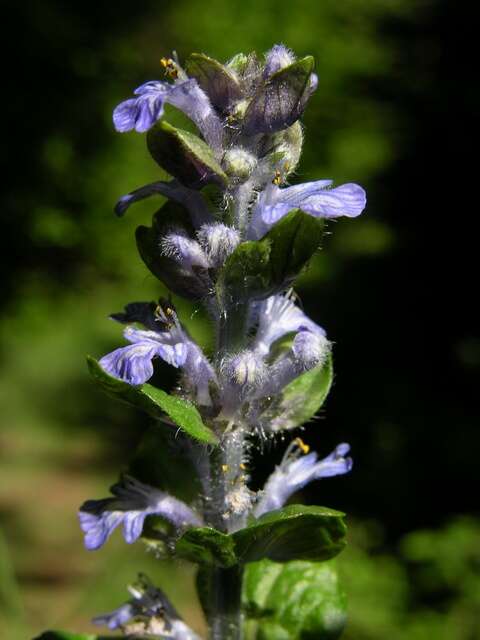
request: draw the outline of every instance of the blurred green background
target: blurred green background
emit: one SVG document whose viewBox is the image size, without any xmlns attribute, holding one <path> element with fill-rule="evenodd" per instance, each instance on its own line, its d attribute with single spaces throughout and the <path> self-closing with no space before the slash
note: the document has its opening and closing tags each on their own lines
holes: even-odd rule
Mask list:
<svg viewBox="0 0 480 640">
<path fill-rule="evenodd" d="M 474 640 L 480 637 L 480 523 L 475 483 L 480 438 L 476 426 L 480 341 L 470 305 L 475 289 L 468 279 L 477 253 L 469 186 L 477 179 L 466 160 L 479 98 L 470 67 L 474 22 L 452 2 L 401 0 L 245 0 L 241 3 L 212 0 L 65 3 L 56 0 L 10 5 L 4 12 L 4 36 L 9 52 L 6 62 L 2 172 L 2 273 L 0 371 L 1 424 L 0 439 L 0 636 L 15 640 L 29 637 L 46 627 L 92 630 L 88 618 L 124 601 L 124 586 L 141 568 L 152 576 L 199 631 L 204 625 L 193 591 L 191 566 L 159 563 L 140 546 L 127 547 L 117 534 L 99 553 L 85 552 L 75 512 L 84 499 L 104 496 L 149 424 L 149 419 L 104 397 L 91 385 L 83 362 L 86 352 L 98 357 L 121 343 L 120 329 L 106 318 L 129 301 L 157 298 L 160 288 L 136 254 L 133 232 L 137 224 L 147 224 L 156 204 L 140 203 L 119 221 L 111 211 L 118 196 L 159 176 L 139 134 L 116 135 L 111 124 L 111 109 L 144 80 L 161 78 L 159 59 L 175 48 L 181 58 L 197 50 L 225 60 L 240 51 L 265 52 L 274 42 L 284 42 L 300 55 L 314 54 L 321 83 L 305 115 L 306 145 L 297 180 L 333 177 L 337 183 L 355 180 L 367 188 L 370 203 L 362 218 L 330 224 L 324 248 L 297 286 L 304 306 L 335 342 L 336 383 L 323 413 L 305 432 L 304 439 L 324 454 L 341 440 L 352 443 L 355 466 L 351 475 L 311 486 L 301 499 L 345 510 L 350 514 L 351 544 L 339 561 L 350 600 L 350 621 L 345 640 Z M 254 483 L 261 483 L 281 455 L 282 444 L 257 449 Z M 211 330 L 194 308 L 179 303 L 182 316 L 195 337 L 208 347 Z M 166 385 L 175 383 L 170 371 L 160 368 L 157 375 Z"/>
</svg>

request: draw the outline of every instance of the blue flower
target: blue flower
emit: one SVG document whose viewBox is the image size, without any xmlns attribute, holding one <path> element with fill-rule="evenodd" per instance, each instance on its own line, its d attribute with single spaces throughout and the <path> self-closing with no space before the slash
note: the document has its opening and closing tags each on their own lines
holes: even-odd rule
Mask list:
<svg viewBox="0 0 480 640">
<path fill-rule="evenodd" d="M 124 337 L 133 344 L 119 348 L 100 359 L 100 364 L 105 371 L 114 377 L 121 379 L 133 385 L 144 384 L 153 374 L 153 366 L 152 361 L 154 357 L 158 356 L 171 365 L 177 368 L 185 365 L 187 357 L 187 346 L 185 337 L 179 336 L 177 342 L 170 332 L 160 332 L 140 330 L 128 326 L 124 331 Z"/>
<path fill-rule="evenodd" d="M 111 488 L 111 492 L 115 497 L 98 500 L 88 500 L 82 506 L 78 514 L 81 528 L 85 535 L 85 547 L 89 550 L 96 550 L 104 544 L 116 527 L 123 523 L 123 533 L 125 541 L 130 544 L 136 541 L 141 535 L 145 518 L 149 515 L 159 515 L 178 528 L 201 525 L 201 520 L 193 510 L 181 501 L 161 491 L 143 483 L 129 476 L 124 476 L 121 483 L 115 485 Z"/>
<path fill-rule="evenodd" d="M 169 364 L 177 368 L 181 368 L 185 374 L 187 384 L 191 386 L 196 394 L 198 403 L 207 406 L 211 404 L 209 389 L 209 382 L 216 379 L 213 368 L 198 345 L 191 340 L 182 327 L 173 309 L 169 309 L 169 314 L 167 318 L 159 305 L 158 327 L 166 330 L 141 330 L 128 325 L 124 331 L 124 337 L 133 344 L 119 348 L 103 357 L 99 363 L 107 373 L 132 385 L 144 384 L 153 374 L 153 366 L 152 361 L 155 357 L 159 357 Z M 121 314 L 116 314 L 114 318 L 123 321 L 136 321 L 130 316 L 125 317 Z"/>
<path fill-rule="evenodd" d="M 265 373 L 264 384 L 255 390 L 254 398 L 263 398 L 277 394 L 287 385 L 303 373 L 312 369 L 317 366 L 323 366 L 326 361 L 332 346 L 322 331 L 313 331 L 301 328 L 294 337 L 291 347 L 272 362 Z"/>
<path fill-rule="evenodd" d="M 127 603 L 108 613 L 97 616 L 91 621 L 98 626 L 106 626 L 111 630 L 121 628 L 128 637 L 145 636 L 159 638 L 170 638 L 174 640 L 199 640 L 199 636 L 192 631 L 183 621 L 171 603 L 163 592 L 152 584 L 150 580 L 144 575 L 140 574 L 137 583 L 129 586 L 128 590 L 132 597 Z"/>
<path fill-rule="evenodd" d="M 248 235 L 250 239 L 257 239 L 261 237 L 268 231 L 270 227 L 292 210 L 297 208 L 312 216 L 320 218 L 355 217 L 361 214 L 366 204 L 366 194 L 362 187 L 353 183 L 345 184 L 335 188 L 330 188 L 332 180 L 320 180 L 313 182 L 305 183 L 285 188 L 281 188 L 270 183 L 260 195 L 252 214 Z"/>
<path fill-rule="evenodd" d="M 196 125 L 210 146 L 217 151 L 222 147 L 223 129 L 221 121 L 211 105 L 209 98 L 194 79 L 179 79 L 174 84 L 158 81 L 149 81 L 135 89 L 134 94 L 138 97 L 129 99 L 121 103 L 114 109 L 113 120 L 116 130 L 120 132 L 126 132 L 134 129 L 138 132 L 144 132 L 150 129 L 164 113 L 164 105 L 168 103 L 183 111 Z"/>
<path fill-rule="evenodd" d="M 351 470 L 353 463 L 351 457 L 346 457 L 351 447 L 346 443 L 339 444 L 332 453 L 322 460 L 318 460 L 317 452 L 308 453 L 308 448 L 298 437 L 290 444 L 280 464 L 267 480 L 261 497 L 254 510 L 254 516 L 259 517 L 265 513 L 282 507 L 291 495 L 314 480 L 345 474 Z"/>
<path fill-rule="evenodd" d="M 114 630 L 124 625 L 137 614 L 134 604 L 129 602 L 108 613 L 97 616 L 91 621 L 98 626 L 107 626 L 110 630 Z"/>
<path fill-rule="evenodd" d="M 188 210 L 193 225 L 197 228 L 204 224 L 211 222 L 213 219 L 203 195 L 199 192 L 184 186 L 175 180 L 169 182 L 159 181 L 145 185 L 121 197 L 118 201 L 115 207 L 115 213 L 119 216 L 123 216 L 131 204 L 155 195 L 161 195 L 181 204 Z"/>
<path fill-rule="evenodd" d="M 254 347 L 262 354 L 267 355 L 273 343 L 288 333 L 297 332 L 301 330 L 307 330 L 313 333 L 321 336 L 325 336 L 325 330 L 306 316 L 306 315 L 300 308 L 295 305 L 293 292 L 290 290 L 287 294 L 271 296 L 258 305 L 258 328 L 255 336 Z"/>
</svg>

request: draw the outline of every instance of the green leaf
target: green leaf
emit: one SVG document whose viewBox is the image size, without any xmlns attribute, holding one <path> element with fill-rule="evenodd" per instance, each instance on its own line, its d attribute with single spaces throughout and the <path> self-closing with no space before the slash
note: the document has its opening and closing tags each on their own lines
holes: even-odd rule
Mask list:
<svg viewBox="0 0 480 640">
<path fill-rule="evenodd" d="M 343 518 L 344 514 L 324 507 L 295 505 L 291 505 L 282 509 L 270 512 L 243 529 L 231 534 L 226 534 L 209 527 L 193 528 L 186 531 L 176 544 L 176 552 L 179 556 L 200 564 L 213 565 L 226 568 L 267 558 L 279 562 L 302 559 L 322 561 L 332 558 L 344 548 L 346 528 Z"/>
<path fill-rule="evenodd" d="M 309 85 L 314 66 L 314 60 L 312 56 L 307 56 L 278 71 L 270 76 L 259 88 L 253 97 L 245 113 L 244 126 L 246 134 L 260 133 L 273 133 L 292 125 L 302 114 L 310 94 Z"/>
<path fill-rule="evenodd" d="M 233 300 L 244 302 L 250 299 L 262 299 L 290 285 L 319 247 L 323 230 L 323 222 L 299 210 L 294 210 L 283 218 L 259 241 L 247 241 L 240 244 L 227 260 L 219 276 L 217 283 L 217 294 L 223 307 L 229 307 Z"/>
<path fill-rule="evenodd" d="M 324 404 L 332 385 L 333 379 L 333 364 L 331 354 L 325 363 L 301 375 L 286 386 L 283 390 L 278 403 L 271 406 L 262 416 L 262 420 L 268 421 L 271 429 L 277 431 L 294 428 L 303 424 L 312 418 Z"/>
<path fill-rule="evenodd" d="M 176 545 L 176 553 L 181 557 L 200 564 L 213 565 L 224 567 L 230 567 L 237 564 L 237 557 L 235 553 L 235 546 L 232 536 L 209 527 L 196 528 L 188 529 L 179 540 Z"/>
<path fill-rule="evenodd" d="M 212 444 L 217 444 L 218 440 L 214 433 L 204 424 L 199 412 L 194 405 L 187 401 L 169 394 L 148 384 L 133 386 L 106 373 L 95 359 L 87 356 L 87 362 L 90 373 L 97 384 L 109 395 L 142 409 L 157 419 L 162 419 L 166 414 L 184 431 L 191 437 L 201 442 Z"/>
<path fill-rule="evenodd" d="M 157 163 L 172 176 L 177 178 L 184 184 L 191 187 L 198 188 L 208 182 L 214 182 L 225 184 L 228 178 L 215 158 L 212 150 L 203 140 L 194 134 L 185 130 L 174 127 L 164 120 L 160 120 L 147 132 L 147 146 L 152 156 Z"/>
<path fill-rule="evenodd" d="M 340 637 L 346 622 L 346 597 L 339 585 L 334 563 L 330 562 L 321 563 L 301 561 L 295 561 L 284 564 L 279 564 L 265 560 L 249 564 L 246 568 L 244 576 L 242 601 L 246 615 L 245 640 L 335 640 Z"/>
<path fill-rule="evenodd" d="M 249 526 L 232 534 L 236 544 L 236 552 L 241 562 L 254 562 L 261 559 L 267 558 L 274 561 L 281 562 L 297 559 L 303 559 L 323 561 L 332 558 L 342 551 L 346 544 L 346 527 L 343 513 L 323 507 L 298 505 L 290 505 L 280 509 L 267 513 Z"/>
<path fill-rule="evenodd" d="M 213 105 L 220 110 L 225 110 L 229 105 L 242 98 L 242 90 L 238 81 L 234 74 L 226 67 L 216 60 L 209 57 L 203 54 L 192 53 L 185 63 L 185 69 L 188 75 L 196 79 L 198 83 L 208 96 Z"/>
<path fill-rule="evenodd" d="M 267 234 L 261 241 L 271 242 L 271 254 L 270 258 L 273 282 L 277 284 L 291 284 L 301 270 L 317 250 L 322 239 L 324 222 L 299 210 L 294 210 L 281 219 Z"/>
<path fill-rule="evenodd" d="M 230 307 L 233 302 L 245 302 L 252 298 L 260 298 L 268 296 L 272 289 L 270 260 L 271 246 L 269 242 L 259 241 L 247 241 L 240 244 L 229 257 L 220 273 L 217 283 L 217 293 L 223 307 Z"/>
<path fill-rule="evenodd" d="M 139 226 L 136 231 L 136 242 L 141 257 L 148 269 L 168 287 L 172 292 L 185 298 L 194 300 L 203 299 L 209 292 L 211 288 L 211 282 L 205 270 L 199 269 L 192 270 L 184 267 L 178 261 L 161 254 L 161 239 L 172 229 L 181 229 L 189 235 L 193 234 L 193 229 L 187 211 L 179 204 L 170 201 L 165 204 L 154 214 L 151 227 Z"/>
</svg>

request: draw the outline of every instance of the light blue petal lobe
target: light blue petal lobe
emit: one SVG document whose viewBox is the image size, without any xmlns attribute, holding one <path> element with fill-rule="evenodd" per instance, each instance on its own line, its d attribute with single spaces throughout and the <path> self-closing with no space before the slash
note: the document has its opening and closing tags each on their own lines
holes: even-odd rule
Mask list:
<svg viewBox="0 0 480 640">
<path fill-rule="evenodd" d="M 148 342 L 142 343 L 141 342 L 120 348 L 105 356 L 99 361 L 100 366 L 109 374 L 132 385 L 137 385 L 145 383 L 153 374 L 153 367 L 152 360 L 154 356 L 158 354 L 160 345 Z"/>
<path fill-rule="evenodd" d="M 314 195 L 311 195 L 304 199 L 299 205 L 302 210 L 316 217 L 334 218 L 343 216 L 350 217 L 355 217 L 361 214 L 365 207 L 366 203 L 366 194 L 362 187 L 353 183 L 343 185 L 330 190 L 324 190 Z"/>
<path fill-rule="evenodd" d="M 136 99 L 129 99 L 119 104 L 113 111 L 113 121 L 115 129 L 119 132 L 126 132 L 131 130 L 135 127 L 136 103 Z"/>
<path fill-rule="evenodd" d="M 134 543 L 140 536 L 142 532 L 144 523 L 147 513 L 146 511 L 130 511 L 125 513 L 123 524 L 123 532 L 125 541 L 129 544 Z"/>
</svg>

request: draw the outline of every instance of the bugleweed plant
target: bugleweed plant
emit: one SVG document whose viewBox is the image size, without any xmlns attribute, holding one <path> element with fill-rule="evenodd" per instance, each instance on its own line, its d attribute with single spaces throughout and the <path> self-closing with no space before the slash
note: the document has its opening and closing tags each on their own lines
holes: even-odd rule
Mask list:
<svg viewBox="0 0 480 640">
<path fill-rule="evenodd" d="M 126 473 L 111 489 L 111 497 L 84 502 L 78 514 L 87 550 L 99 550 L 119 526 L 128 545 L 142 539 L 157 557 L 184 558 L 198 565 L 197 588 L 212 640 L 260 639 L 265 640 L 338 638 L 345 624 L 345 599 L 331 561 L 345 546 L 344 514 L 329 508 L 286 503 L 293 494 L 312 481 L 349 472 L 353 463 L 344 442 L 322 459 L 292 432 L 313 417 L 325 400 L 332 382 L 331 345 L 324 330 L 302 311 L 292 287 L 297 276 L 320 247 L 325 219 L 358 216 L 365 207 L 365 191 L 355 183 L 332 187 L 331 179 L 287 186 L 301 158 L 303 131 L 299 120 L 318 84 L 312 57 L 297 59 L 284 45 L 274 46 L 261 62 L 255 54 L 237 55 L 225 65 L 202 54 L 192 54 L 182 68 L 176 58 L 161 60 L 167 79 L 143 84 L 113 111 L 115 130 L 145 133 L 149 154 L 172 179 L 145 185 L 119 199 L 115 212 L 121 217 L 134 202 L 157 195 L 168 199 L 153 216 L 151 227 L 140 226 L 135 232 L 139 253 L 149 269 L 174 295 L 154 302 L 133 302 L 111 317 L 121 325 L 127 344 L 98 360 L 88 359 L 92 378 L 110 395 L 141 408 L 156 419 L 156 429 L 164 432 L 157 464 L 168 463 L 169 448 L 184 456 L 183 476 L 194 470 L 200 491 L 189 503 L 157 486 Z M 142 575 L 128 588 L 132 599 L 111 612 L 94 618 L 94 623 L 135 638 L 168 638 L 190 640 L 200 638 L 180 616 L 161 589 Z M 176 295 L 203 306 L 215 327 L 215 352 L 207 356 L 186 331 L 173 304 Z M 249 487 L 250 449 L 277 435 L 289 440 L 283 458 L 259 492 Z M 157 357 L 178 370 L 178 385 L 169 393 L 149 383 Z M 163 115 L 167 104 L 183 112 L 197 126 L 198 134 L 172 126 Z M 94 638 L 61 632 L 48 632 L 43 638 Z"/>
</svg>

